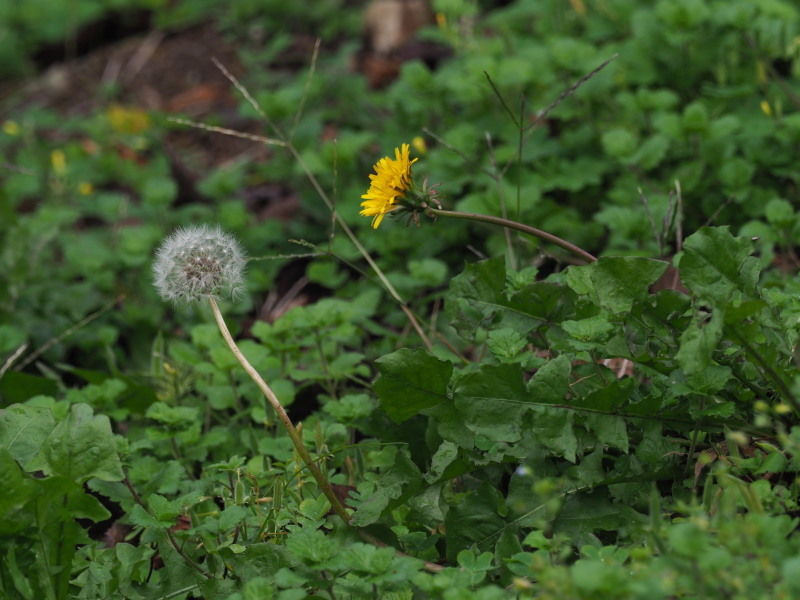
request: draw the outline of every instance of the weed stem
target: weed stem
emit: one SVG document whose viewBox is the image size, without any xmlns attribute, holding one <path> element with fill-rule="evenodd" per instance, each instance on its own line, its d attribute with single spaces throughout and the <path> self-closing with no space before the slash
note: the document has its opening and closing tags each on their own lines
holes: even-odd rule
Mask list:
<svg viewBox="0 0 800 600">
<path fill-rule="evenodd" d="M 229 348 L 243 368 L 260 389 L 275 411 L 290 437 L 298 453 L 328 500 L 333 510 L 345 523 L 349 524 L 350 516 L 347 512 L 304 445 L 301 435 L 295 427 L 276 395 L 239 349 L 232 337 L 216 302 L 212 296 L 208 300 L 219 328 Z"/>
<path fill-rule="evenodd" d="M 519 231 L 551 243 L 588 262 L 595 262 L 597 258 L 584 250 L 552 234 L 505 218 L 479 214 L 439 209 L 429 206 L 425 206 L 425 214 L 434 217 L 440 217 L 457 218 L 478 221 L 501 226 L 502 227 Z"/>
</svg>

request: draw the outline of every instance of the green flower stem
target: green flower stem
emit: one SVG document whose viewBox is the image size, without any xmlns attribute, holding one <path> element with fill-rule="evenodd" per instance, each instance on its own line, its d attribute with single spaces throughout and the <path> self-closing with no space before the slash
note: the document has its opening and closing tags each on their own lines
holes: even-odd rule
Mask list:
<svg viewBox="0 0 800 600">
<path fill-rule="evenodd" d="M 260 389 L 274 409 L 289 435 L 298 453 L 314 478 L 336 514 L 346 523 L 350 523 L 350 516 L 347 512 L 304 445 L 301 434 L 297 430 L 277 397 L 260 375 L 241 352 L 232 337 L 216 302 L 212 296 L 208 300 L 219 328 L 228 346 L 243 368 Z"/>
<path fill-rule="evenodd" d="M 538 238 L 560 247 L 574 255 L 588 262 L 595 262 L 597 258 L 580 248 L 550 233 L 504 218 L 487 215 L 439 209 L 426 205 L 424 211 L 426 215 L 434 217 L 442 217 L 464 219 L 488 223 L 510 229 L 513 229 Z"/>
</svg>

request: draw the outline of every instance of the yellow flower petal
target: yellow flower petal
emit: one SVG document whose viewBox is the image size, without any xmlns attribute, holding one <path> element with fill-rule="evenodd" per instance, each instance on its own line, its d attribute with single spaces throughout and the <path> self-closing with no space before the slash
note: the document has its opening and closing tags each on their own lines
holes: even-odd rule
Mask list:
<svg viewBox="0 0 800 600">
<path fill-rule="evenodd" d="M 368 192 L 360 197 L 366 201 L 361 203 L 362 210 L 360 216 L 373 216 L 372 228 L 377 228 L 385 215 L 401 207 L 396 204 L 397 199 L 402 197 L 412 186 L 411 167 L 417 159 L 410 160 L 409 153 L 410 144 L 402 144 L 400 148 L 395 148 L 395 158 L 385 157 L 379 160 L 374 166 L 375 173 L 369 176 L 371 183 Z"/>
</svg>

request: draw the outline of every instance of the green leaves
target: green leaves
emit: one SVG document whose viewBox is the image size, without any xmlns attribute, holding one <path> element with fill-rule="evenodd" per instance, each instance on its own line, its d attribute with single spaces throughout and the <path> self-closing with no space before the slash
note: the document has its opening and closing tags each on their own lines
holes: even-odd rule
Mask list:
<svg viewBox="0 0 800 600">
<path fill-rule="evenodd" d="M 597 261 L 581 267 L 570 267 L 567 273 L 567 283 L 577 294 L 587 294 L 603 308 L 614 314 L 626 313 L 631 310 L 634 302 L 647 298 L 649 286 L 657 280 L 668 266 L 667 262 L 635 257 L 602 257 Z"/>
<path fill-rule="evenodd" d="M 93 477 L 108 481 L 120 481 L 123 475 L 108 417 L 95 415 L 87 404 L 72 405 L 66 418 L 56 423 L 49 411 L 22 405 L 16 405 L 0 412 L 0 447 L 4 447 L 29 471 L 41 471 L 48 475 L 60 475 L 74 481 L 82 483 Z"/>
<path fill-rule="evenodd" d="M 529 398 L 523 382 L 521 369 L 518 364 L 504 365 L 483 365 L 477 371 L 468 374 L 459 379 L 453 391 L 455 405 L 470 430 L 491 440 L 503 442 L 512 442 L 520 440 L 522 423 L 521 416 L 529 407 Z"/>
<path fill-rule="evenodd" d="M 734 238 L 726 227 L 704 227 L 685 240 L 683 247 L 684 252 L 679 265 L 682 281 L 697 297 L 713 306 L 722 307 L 732 303 L 737 304 L 743 300 L 755 297 L 760 268 L 757 259 L 751 256 L 752 242 L 743 238 Z"/>
<path fill-rule="evenodd" d="M 381 374 L 372 386 L 381 401 L 381 405 L 395 422 L 401 422 L 417 414 L 421 411 L 435 406 L 447 400 L 447 387 L 453 368 L 451 363 L 436 358 L 424 350 L 402 349 L 380 358 L 375 362 Z"/>
<path fill-rule="evenodd" d="M 453 391 L 454 401 L 456 408 L 470 430 L 491 440 L 499 442 L 515 442 L 521 439 L 522 428 L 529 426 L 523 416 L 535 408 L 535 404 L 552 404 L 564 401 L 570 371 L 569 362 L 566 357 L 562 356 L 546 363 L 535 375 L 527 387 L 523 381 L 522 370 L 518 364 L 484 365 L 458 379 Z M 557 438 L 561 436 L 562 427 L 560 423 L 552 434 Z M 544 427 L 542 433 L 546 434 L 548 428 Z M 570 454 L 574 456 L 574 447 Z M 557 412 L 564 413 L 563 409 Z"/>
</svg>

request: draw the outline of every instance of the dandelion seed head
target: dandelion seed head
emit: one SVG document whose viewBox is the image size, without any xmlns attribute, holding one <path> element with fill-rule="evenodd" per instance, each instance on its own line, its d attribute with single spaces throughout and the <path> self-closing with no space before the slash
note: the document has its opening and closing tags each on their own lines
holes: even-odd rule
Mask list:
<svg viewBox="0 0 800 600">
<path fill-rule="evenodd" d="M 207 297 L 237 299 L 243 290 L 246 257 L 239 243 L 233 235 L 223 232 L 221 228 L 202 225 L 178 229 L 165 239 L 157 251 L 153 269 L 154 285 L 163 299 L 178 304 L 187 304 L 200 301 Z"/>
</svg>

